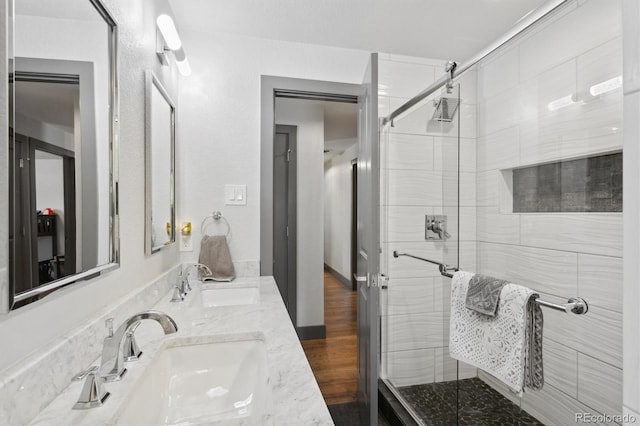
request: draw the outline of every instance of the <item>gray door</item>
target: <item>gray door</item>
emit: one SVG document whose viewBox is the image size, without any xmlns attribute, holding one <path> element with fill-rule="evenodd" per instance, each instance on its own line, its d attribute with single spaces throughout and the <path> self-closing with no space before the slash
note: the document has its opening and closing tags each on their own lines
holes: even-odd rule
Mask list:
<svg viewBox="0 0 640 426">
<path fill-rule="evenodd" d="M 274 203 L 273 226 L 273 275 L 294 326 L 296 325 L 296 163 L 296 140 L 297 130 L 296 126 L 276 125 L 274 144 L 274 167 L 273 180 L 274 190 L 273 197 Z"/>
<path fill-rule="evenodd" d="M 359 97 L 359 116 L 358 120 L 359 146 L 357 181 L 358 200 L 357 217 L 358 226 L 357 235 L 357 280 L 358 362 L 358 400 L 362 424 L 377 426 L 378 405 L 377 396 L 377 387 L 379 356 L 379 296 L 378 279 L 380 250 L 379 215 L 379 153 L 377 97 L 378 85 L 378 55 L 373 53 L 363 80 L 362 91 Z"/>
</svg>

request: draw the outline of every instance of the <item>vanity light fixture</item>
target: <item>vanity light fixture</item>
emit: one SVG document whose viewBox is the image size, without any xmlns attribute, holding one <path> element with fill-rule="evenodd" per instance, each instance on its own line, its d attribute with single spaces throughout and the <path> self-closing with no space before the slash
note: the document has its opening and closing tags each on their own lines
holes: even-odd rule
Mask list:
<svg viewBox="0 0 640 426">
<path fill-rule="evenodd" d="M 575 96 L 574 94 L 567 95 L 552 101 L 548 103 L 547 107 L 549 111 L 555 111 L 567 107 L 576 103 Z"/>
<path fill-rule="evenodd" d="M 590 87 L 589 91 L 592 96 L 598 96 L 607 93 L 616 89 L 622 86 L 622 76 L 618 76 L 613 78 L 594 85 Z"/>
<path fill-rule="evenodd" d="M 173 52 L 177 67 L 179 71 L 183 76 L 187 76 L 191 74 L 191 69 L 182 46 L 182 43 L 172 18 L 168 15 L 164 14 L 157 17 L 156 52 L 162 65 L 169 66 L 168 52 Z"/>
</svg>

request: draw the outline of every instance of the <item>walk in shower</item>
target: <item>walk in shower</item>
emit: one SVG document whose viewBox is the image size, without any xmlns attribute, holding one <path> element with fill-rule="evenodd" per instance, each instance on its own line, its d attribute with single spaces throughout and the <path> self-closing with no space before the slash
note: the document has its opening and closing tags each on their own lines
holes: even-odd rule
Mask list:
<svg viewBox="0 0 640 426">
<path fill-rule="evenodd" d="M 386 55 L 380 58 L 379 109 L 386 119 L 380 128 L 381 178 L 381 272 L 388 278 L 381 292 L 381 378 L 420 425 L 540 424 L 551 425 L 580 423 L 580 415 L 600 416 L 604 424 L 616 424 L 622 405 L 622 41 L 620 0 L 569 0 L 462 72 L 455 72 L 449 85 L 442 62 Z M 544 306 L 544 387 L 539 391 L 527 390 L 520 397 L 488 373 L 449 357 L 449 327 L 451 279 L 445 276 L 455 268 L 493 276 L 534 289 L 548 305 L 565 305 L 569 298 L 583 298 L 588 304 L 588 312 L 582 316 Z M 435 90 L 418 101 L 409 100 L 428 86 Z M 428 259 L 445 265 L 444 269 L 414 257 Z"/>
</svg>

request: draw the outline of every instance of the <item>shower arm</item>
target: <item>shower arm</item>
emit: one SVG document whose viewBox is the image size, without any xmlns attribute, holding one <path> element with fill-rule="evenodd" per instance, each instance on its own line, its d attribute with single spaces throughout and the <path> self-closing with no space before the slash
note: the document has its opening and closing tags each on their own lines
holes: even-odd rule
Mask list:
<svg viewBox="0 0 640 426">
<path fill-rule="evenodd" d="M 451 93 L 453 89 L 454 85 L 453 83 L 454 77 L 454 73 L 457 67 L 457 63 L 454 61 L 448 61 L 445 65 L 445 71 L 447 75 L 448 80 L 446 84 L 446 87 L 447 93 Z"/>
</svg>

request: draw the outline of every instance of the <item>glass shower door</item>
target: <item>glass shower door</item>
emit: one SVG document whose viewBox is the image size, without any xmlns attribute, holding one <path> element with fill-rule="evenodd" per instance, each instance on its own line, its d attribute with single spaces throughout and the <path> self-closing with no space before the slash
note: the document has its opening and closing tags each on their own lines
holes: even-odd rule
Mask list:
<svg viewBox="0 0 640 426">
<path fill-rule="evenodd" d="M 459 266 L 461 242 L 460 233 L 460 170 L 459 166 L 461 114 L 460 86 L 456 84 L 448 90 L 443 88 L 409 112 L 396 119 L 392 125 L 383 126 L 381 133 L 381 234 L 383 250 L 381 269 L 388 277 L 387 289 L 382 292 L 382 377 L 389 388 L 418 422 L 427 425 L 437 424 L 450 425 L 457 423 L 458 400 L 457 395 L 458 363 L 449 357 L 448 347 L 450 278 L 441 275 L 438 266 L 405 255 L 410 255 L 455 267 Z M 474 179 L 471 172 L 467 178 Z M 475 127 L 475 118 L 470 121 Z"/>
</svg>

